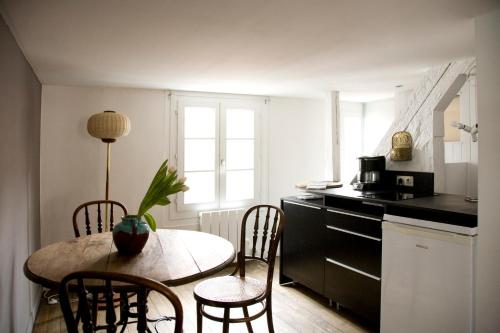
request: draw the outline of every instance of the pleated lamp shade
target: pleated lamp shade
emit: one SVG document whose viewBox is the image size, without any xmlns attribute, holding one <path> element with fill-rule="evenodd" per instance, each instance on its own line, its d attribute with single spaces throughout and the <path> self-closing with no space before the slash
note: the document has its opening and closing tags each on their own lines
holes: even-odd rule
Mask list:
<svg viewBox="0 0 500 333">
<path fill-rule="evenodd" d="M 87 125 L 87 129 L 90 135 L 100 139 L 104 142 L 114 142 L 119 137 L 128 135 L 131 127 L 129 118 L 122 114 L 118 113 L 114 111 L 104 111 L 104 112 L 95 114 L 91 116 L 88 120 Z"/>
</svg>

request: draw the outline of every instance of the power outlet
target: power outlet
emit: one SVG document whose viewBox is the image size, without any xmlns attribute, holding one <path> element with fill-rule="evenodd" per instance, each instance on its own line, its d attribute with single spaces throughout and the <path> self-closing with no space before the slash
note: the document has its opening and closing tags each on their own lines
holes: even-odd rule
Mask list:
<svg viewBox="0 0 500 333">
<path fill-rule="evenodd" d="M 414 185 L 414 180 L 413 176 L 396 176 L 396 185 L 402 186 L 413 187 Z"/>
</svg>

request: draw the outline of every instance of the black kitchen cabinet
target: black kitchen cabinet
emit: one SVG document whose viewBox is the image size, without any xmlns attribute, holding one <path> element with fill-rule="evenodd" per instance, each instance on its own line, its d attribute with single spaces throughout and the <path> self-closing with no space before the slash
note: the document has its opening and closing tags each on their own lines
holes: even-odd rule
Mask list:
<svg viewBox="0 0 500 333">
<path fill-rule="evenodd" d="M 282 206 L 287 220 L 281 245 L 280 283 L 295 281 L 315 291 L 377 325 L 380 317 L 381 267 L 382 234 L 381 223 L 384 208 L 379 206 L 368 205 L 361 201 L 347 200 L 330 201 L 325 204 L 309 204 L 304 201 L 283 199 Z"/>
<path fill-rule="evenodd" d="M 324 209 L 310 205 L 301 204 L 287 201 L 282 201 L 282 207 L 285 212 L 287 223 L 284 230 L 281 245 L 281 260 L 280 283 L 286 282 L 285 277 L 300 283 L 317 292 L 323 295 L 324 289 L 324 249 L 322 244 L 324 235 Z"/>
</svg>

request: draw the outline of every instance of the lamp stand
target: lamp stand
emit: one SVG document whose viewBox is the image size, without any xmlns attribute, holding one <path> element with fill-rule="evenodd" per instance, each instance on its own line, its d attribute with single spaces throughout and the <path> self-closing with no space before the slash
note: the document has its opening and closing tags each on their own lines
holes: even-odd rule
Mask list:
<svg viewBox="0 0 500 333">
<path fill-rule="evenodd" d="M 115 141 L 116 140 L 108 139 L 103 139 L 101 140 L 107 144 L 107 148 L 106 169 L 106 173 L 105 194 L 105 200 L 109 200 L 109 179 L 110 171 L 111 149 L 111 143 Z M 109 213 L 108 207 L 109 209 L 107 202 L 105 205 L 105 220 L 104 227 L 106 233 L 109 229 L 108 224 L 108 211 Z"/>
<path fill-rule="evenodd" d="M 93 137 L 101 139 L 107 146 L 106 171 L 105 196 L 105 200 L 109 202 L 109 185 L 111 152 L 111 148 L 110 144 L 116 141 L 117 138 L 128 135 L 130 131 L 130 119 L 125 115 L 109 110 L 103 112 L 94 114 L 87 120 L 87 132 Z M 109 204 L 105 202 L 105 218 L 104 229 L 107 233 L 109 229 L 108 216 L 109 218 Z"/>
</svg>

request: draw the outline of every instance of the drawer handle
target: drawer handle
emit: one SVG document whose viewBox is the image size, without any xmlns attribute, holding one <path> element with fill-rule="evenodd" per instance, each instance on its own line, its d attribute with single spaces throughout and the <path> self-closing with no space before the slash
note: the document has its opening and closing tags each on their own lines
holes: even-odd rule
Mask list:
<svg viewBox="0 0 500 333">
<path fill-rule="evenodd" d="M 382 219 L 380 218 L 369 217 L 357 214 L 344 212 L 342 211 L 335 210 L 329 209 L 326 210 L 329 212 L 334 213 L 351 216 L 360 218 L 372 220 L 377 221 L 382 221 Z"/>
<path fill-rule="evenodd" d="M 373 279 L 377 281 L 379 281 L 382 279 L 378 277 L 362 271 L 349 266 L 341 263 L 332 259 L 328 258 L 326 258 L 326 261 L 333 264 L 340 266 L 347 269 L 365 276 Z"/>
<path fill-rule="evenodd" d="M 338 231 L 354 235 L 365 238 L 377 241 L 381 242 L 380 241 L 383 239 L 366 235 L 359 233 L 354 232 L 340 228 L 335 227 L 330 225 L 326 225 L 327 229 L 335 230 Z"/>
<path fill-rule="evenodd" d="M 301 206 L 314 209 L 320 210 L 321 208 L 314 206 L 298 203 L 284 200 L 283 202 L 285 203 Z"/>
<path fill-rule="evenodd" d="M 362 204 L 367 205 L 379 207 L 384 208 L 385 206 L 384 204 L 371 202 L 366 201 L 362 201 Z"/>
</svg>

